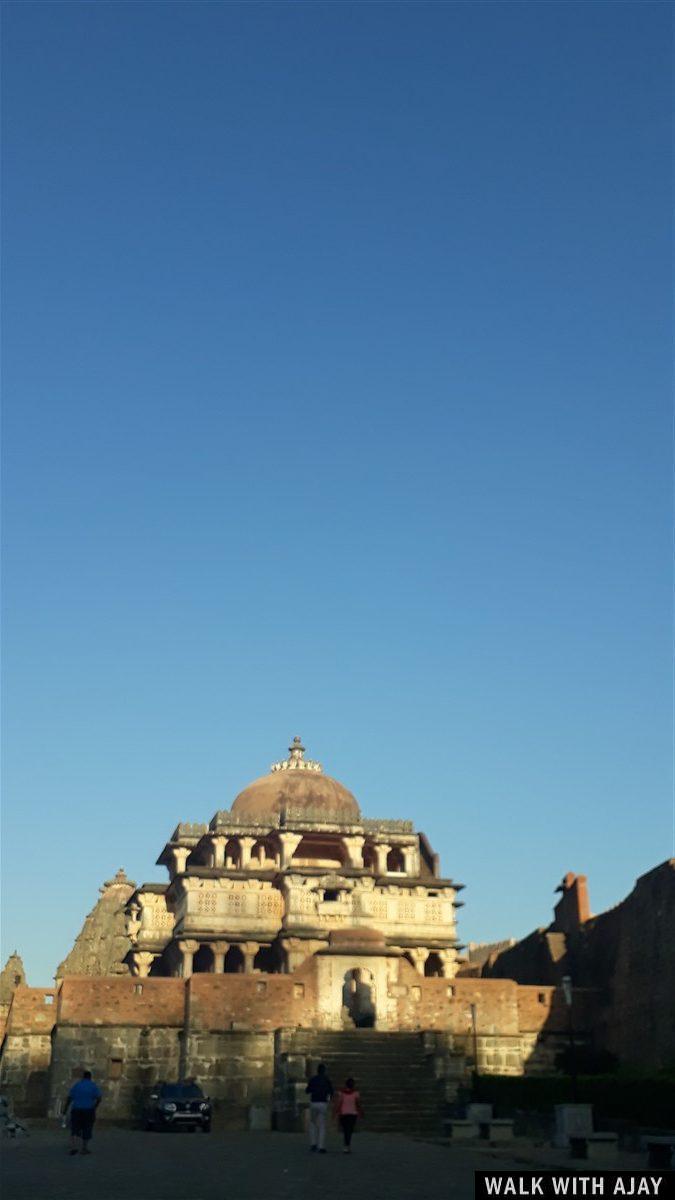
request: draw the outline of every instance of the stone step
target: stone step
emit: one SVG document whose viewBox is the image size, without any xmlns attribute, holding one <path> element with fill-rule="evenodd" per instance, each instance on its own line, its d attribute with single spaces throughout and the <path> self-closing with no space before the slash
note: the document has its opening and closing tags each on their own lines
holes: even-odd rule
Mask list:
<svg viewBox="0 0 675 1200">
<path fill-rule="evenodd" d="M 365 1111 L 364 1128 L 375 1131 L 408 1132 L 424 1135 L 435 1135 L 441 1132 L 440 1089 L 434 1074 L 433 1057 L 428 1052 L 423 1036 L 417 1033 L 389 1033 L 371 1030 L 347 1031 L 288 1031 L 276 1045 L 283 1054 L 306 1059 L 310 1068 L 322 1061 L 334 1085 L 350 1076 L 354 1077 L 362 1097 Z"/>
</svg>

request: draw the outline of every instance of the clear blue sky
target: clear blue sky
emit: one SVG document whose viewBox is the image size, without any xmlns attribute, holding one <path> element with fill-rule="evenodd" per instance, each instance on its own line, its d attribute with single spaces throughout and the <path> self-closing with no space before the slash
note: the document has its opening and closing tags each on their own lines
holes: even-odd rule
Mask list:
<svg viewBox="0 0 675 1200">
<path fill-rule="evenodd" d="M 670 9 L 665 3 L 371 4 L 23 3 L 4 4 L 4 591 L 4 951 L 21 950 L 32 983 L 48 983 L 105 880 L 122 864 L 136 881 L 166 877 L 153 861 L 178 820 L 207 820 L 301 734 L 310 754 L 355 791 L 367 816 L 412 817 L 442 856 L 443 872 L 466 884 L 460 930 L 463 940 L 522 935 L 548 920 L 554 887 L 567 869 L 588 873 L 595 911 L 619 901 L 639 875 L 671 855 L 669 224 Z"/>
</svg>

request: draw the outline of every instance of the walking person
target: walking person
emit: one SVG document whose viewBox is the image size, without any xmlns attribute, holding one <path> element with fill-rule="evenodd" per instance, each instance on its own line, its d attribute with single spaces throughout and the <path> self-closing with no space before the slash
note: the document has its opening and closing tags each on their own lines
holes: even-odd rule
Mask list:
<svg viewBox="0 0 675 1200">
<path fill-rule="evenodd" d="M 71 1147 L 69 1152 L 72 1156 L 78 1153 L 78 1139 L 82 1142 L 81 1154 L 91 1154 L 88 1144 L 91 1139 L 96 1112 L 102 1098 L 102 1093 L 94 1082 L 90 1071 L 84 1070 L 82 1074 L 82 1078 L 71 1087 L 64 1109 L 64 1120 L 70 1106 Z"/>
<path fill-rule="evenodd" d="M 344 1087 L 339 1089 L 335 1101 L 335 1112 L 341 1128 L 344 1142 L 343 1153 L 347 1154 L 351 1153 L 351 1142 L 358 1117 L 364 1117 L 364 1112 L 361 1104 L 360 1093 L 356 1090 L 354 1079 L 350 1077 L 346 1081 Z"/>
<path fill-rule="evenodd" d="M 311 1077 L 305 1090 L 310 1095 L 309 1121 L 310 1151 L 325 1154 L 326 1115 L 329 1101 L 335 1092 L 327 1074 L 325 1065 L 322 1063 L 317 1066 L 317 1073 Z"/>
</svg>

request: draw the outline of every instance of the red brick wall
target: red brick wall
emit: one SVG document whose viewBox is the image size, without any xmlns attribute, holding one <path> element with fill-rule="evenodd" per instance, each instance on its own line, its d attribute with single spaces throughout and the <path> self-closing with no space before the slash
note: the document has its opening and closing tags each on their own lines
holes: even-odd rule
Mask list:
<svg viewBox="0 0 675 1200">
<path fill-rule="evenodd" d="M 236 1027 L 271 1031 L 283 1026 L 313 1027 L 316 1022 L 316 988 L 314 963 L 309 963 L 290 975 L 274 975 L 194 974 L 189 982 L 189 1014 L 190 1026 L 215 1031 L 226 1031 Z"/>
<path fill-rule="evenodd" d="M 49 1035 L 55 1023 L 57 1011 L 57 990 L 53 988 L 35 988 L 20 984 L 15 991 L 9 1012 L 7 1028 L 9 1032 L 15 1035 L 37 1034 L 42 1035 Z"/>
<path fill-rule="evenodd" d="M 59 995 L 58 1020 L 60 1025 L 79 1026 L 113 1025 L 118 1026 L 182 1026 L 184 1022 L 186 984 L 182 979 L 167 978 L 95 977 L 74 976 L 64 979 Z"/>
</svg>

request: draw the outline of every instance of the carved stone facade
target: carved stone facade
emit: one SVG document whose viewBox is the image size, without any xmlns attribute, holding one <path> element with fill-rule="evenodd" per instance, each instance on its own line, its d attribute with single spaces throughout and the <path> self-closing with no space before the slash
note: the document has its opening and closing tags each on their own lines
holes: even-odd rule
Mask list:
<svg viewBox="0 0 675 1200">
<path fill-rule="evenodd" d="M 306 760 L 299 737 L 290 746 L 288 759 L 272 765 L 269 774 L 251 784 L 234 800 L 231 811 L 218 811 L 208 824 L 179 824 L 157 860 L 169 873 L 168 884 L 144 884 L 128 899 L 126 928 L 131 948 L 126 960 L 134 976 L 188 976 L 194 973 L 286 973 L 297 968 L 308 957 L 328 948 L 333 931 L 377 931 L 388 954 L 404 957 L 422 975 L 452 978 L 457 968 L 456 910 L 459 885 L 439 876 L 438 861 L 424 837 L 407 821 L 362 819 L 356 798 L 342 785 L 324 774 L 319 762 Z"/>
<path fill-rule="evenodd" d="M 429 1130 L 434 1131 L 438 1105 L 453 1101 L 460 1080 L 467 1081 L 471 1072 L 518 1074 L 551 1070 L 569 1036 L 567 1007 L 559 987 L 520 986 L 503 980 L 460 978 L 455 917 L 461 885 L 441 875 L 437 856 L 410 821 L 364 819 L 354 795 L 304 756 L 304 747 L 295 739 L 289 758 L 238 794 L 230 810 L 217 812 L 208 824 L 179 824 L 159 856 L 169 881 L 135 886 L 121 873 L 108 883 L 50 990 L 17 985 L 11 1002 L 0 1064 L 0 1088 L 24 1115 L 57 1115 L 74 1073 L 86 1066 L 102 1083 L 109 1118 L 138 1119 L 138 1097 L 160 1080 L 194 1076 L 211 1094 L 216 1122 L 292 1129 L 302 1116 L 297 1100 L 307 1101 L 302 1081 L 313 1057 L 350 1048 L 358 1055 L 360 1076 L 373 1069 L 372 1088 L 381 1088 L 383 1062 L 395 1082 L 409 1071 L 416 1081 L 426 1077 Z M 593 1021 L 593 996 L 575 995 L 575 1039 L 585 1040 Z M 409 1129 L 410 1107 L 403 1106 L 401 1128 Z"/>
<path fill-rule="evenodd" d="M 100 889 L 100 897 L 93 909 L 87 916 L 70 952 L 56 969 L 56 980 L 73 975 L 95 975 L 128 974 L 128 968 L 125 962 L 130 946 L 126 930 L 126 906 L 137 885 L 128 879 L 121 868 L 113 878 L 104 882 Z"/>
</svg>

